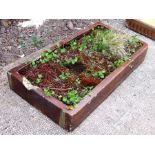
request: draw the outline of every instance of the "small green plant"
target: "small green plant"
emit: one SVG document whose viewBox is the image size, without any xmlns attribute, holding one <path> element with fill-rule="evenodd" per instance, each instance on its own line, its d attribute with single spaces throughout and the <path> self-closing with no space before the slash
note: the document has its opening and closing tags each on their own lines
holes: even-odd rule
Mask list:
<svg viewBox="0 0 155 155">
<path fill-rule="evenodd" d="M 86 42 L 87 44 L 92 42 L 94 38 L 94 35 L 92 34 L 85 36 L 83 40 L 83 42 Z"/>
<path fill-rule="evenodd" d="M 123 56 L 127 55 L 127 53 L 124 48 L 125 43 L 127 39 L 127 36 L 126 35 L 122 33 L 118 33 L 113 30 L 94 30 L 96 34 L 92 43 L 92 49 L 95 51 L 101 52 L 106 55 L 114 56 L 119 57 L 125 57 Z"/>
<path fill-rule="evenodd" d="M 69 73 L 66 73 L 62 72 L 59 76 L 59 77 L 61 80 L 65 80 L 68 79 L 69 75 Z"/>
<path fill-rule="evenodd" d="M 70 46 L 72 50 L 73 50 L 77 49 L 78 45 L 77 47 L 77 41 L 76 40 L 72 40 L 71 42 L 70 40 Z"/>
<path fill-rule="evenodd" d="M 94 77 L 98 77 L 102 79 L 106 78 L 105 77 L 105 75 L 106 71 L 104 70 L 99 70 L 101 71 L 96 71 L 93 75 Z"/>
<path fill-rule="evenodd" d="M 129 36 L 128 43 L 133 45 L 139 43 L 140 42 L 138 38 L 136 37 L 138 36 L 131 36 L 130 38 Z"/>
<path fill-rule="evenodd" d="M 32 45 L 35 47 L 41 47 L 42 43 L 43 43 L 41 39 L 40 38 L 36 36 L 32 36 Z"/>
<path fill-rule="evenodd" d="M 137 37 L 138 36 L 130 36 L 127 41 L 125 45 L 127 47 L 127 51 L 132 54 L 133 53 L 136 51 L 137 47 L 139 47 L 140 43 L 139 45 L 140 41 Z"/>
<path fill-rule="evenodd" d="M 32 68 L 36 68 L 37 67 L 37 63 L 34 59 L 31 63 Z"/>
<path fill-rule="evenodd" d="M 76 56 L 77 57 L 67 59 L 67 60 L 62 61 L 62 64 L 67 65 L 72 64 L 73 65 L 78 62 L 78 57 Z"/>
<path fill-rule="evenodd" d="M 87 49 L 87 43 L 82 43 L 79 48 L 80 53 L 81 52 L 86 49 Z"/>
<path fill-rule="evenodd" d="M 58 54 L 57 54 L 51 50 L 46 51 L 48 52 L 43 52 L 41 55 L 40 63 L 41 62 L 42 63 L 46 63 L 52 60 L 54 60 L 54 59 L 59 57 Z"/>
<path fill-rule="evenodd" d="M 104 51 L 108 51 L 109 49 L 107 38 L 111 35 L 109 30 L 105 31 L 97 30 L 96 33 L 95 37 L 93 41 L 93 44 L 92 49 L 95 51 L 101 52 Z"/>
<path fill-rule="evenodd" d="M 38 74 L 38 75 L 35 81 L 36 84 L 40 84 L 41 83 L 43 79 L 43 75 L 42 74 Z"/>
<path fill-rule="evenodd" d="M 53 91 L 48 88 L 45 88 L 43 89 L 44 95 L 49 97 L 54 95 L 55 94 L 54 91 Z"/>
<path fill-rule="evenodd" d="M 68 91 L 67 96 L 64 96 L 62 99 L 63 102 L 68 105 L 74 105 L 80 102 L 81 98 L 77 93 L 77 90 L 72 90 Z"/>
<path fill-rule="evenodd" d="M 60 51 L 62 53 L 66 53 L 66 49 L 65 48 L 61 48 Z"/>
<path fill-rule="evenodd" d="M 78 86 L 81 82 L 80 78 L 77 78 L 76 80 L 76 84 L 78 84 Z"/>
<path fill-rule="evenodd" d="M 94 36 L 92 35 L 87 35 L 89 36 L 84 36 L 82 40 L 82 42 L 79 47 L 79 51 L 81 52 L 85 50 L 86 49 L 87 49 L 88 44 L 91 43 L 92 43 Z"/>
<path fill-rule="evenodd" d="M 91 86 L 86 86 L 85 88 L 84 86 L 84 90 L 83 88 L 81 92 L 80 91 L 80 96 L 83 97 L 89 94 L 89 92 L 95 87 Z"/>
<path fill-rule="evenodd" d="M 114 61 L 113 66 L 114 68 L 118 68 L 119 66 L 125 62 L 125 60 L 121 59 L 117 59 L 119 60 Z"/>
</svg>

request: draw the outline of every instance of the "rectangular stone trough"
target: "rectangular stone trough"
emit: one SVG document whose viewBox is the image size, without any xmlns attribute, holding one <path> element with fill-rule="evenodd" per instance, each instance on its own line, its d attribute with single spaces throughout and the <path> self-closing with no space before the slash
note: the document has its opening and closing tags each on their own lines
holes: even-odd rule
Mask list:
<svg viewBox="0 0 155 155">
<path fill-rule="evenodd" d="M 24 69 L 28 64 L 22 64 L 8 71 L 8 76 L 10 88 L 25 100 L 50 118 L 56 123 L 63 128 L 69 131 L 71 131 L 77 127 L 86 117 L 102 103 L 104 104 L 103 102 L 129 75 L 132 71 L 138 67 L 143 61 L 145 57 L 147 51 L 148 45 L 144 42 L 141 41 L 143 45 L 143 46 L 132 55 L 131 59 L 127 61 L 109 75 L 91 91 L 89 95 L 85 96 L 80 102 L 77 107 L 72 110 L 67 110 L 66 105 L 57 99 L 53 97 L 46 97 L 43 92 L 42 89 L 36 86 L 31 85 L 27 79 L 20 74 L 20 71 Z M 107 26 L 100 22 L 98 22 L 94 24 L 87 27 L 82 30 L 81 30 L 72 36 L 65 39 L 60 42 L 61 46 L 66 44 L 73 39 L 75 39 L 89 32 L 94 28 L 98 26 L 107 27 L 105 28 L 111 29 L 111 27 Z M 55 49 L 57 45 L 51 45 L 51 49 Z"/>
</svg>

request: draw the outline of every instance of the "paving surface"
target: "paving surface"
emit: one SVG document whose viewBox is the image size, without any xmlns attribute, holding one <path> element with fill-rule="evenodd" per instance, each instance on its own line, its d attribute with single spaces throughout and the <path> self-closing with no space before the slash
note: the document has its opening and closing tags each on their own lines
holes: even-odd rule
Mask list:
<svg viewBox="0 0 155 155">
<path fill-rule="evenodd" d="M 9 89 L 6 74 L 8 70 L 20 63 L 34 58 L 38 53 L 34 53 L 11 64 L 1 69 L 0 70 L 0 134 L 155 134 L 155 44 L 152 40 L 142 36 L 138 35 L 140 39 L 146 41 L 149 45 L 148 53 L 145 60 L 119 87 L 90 115 L 80 126 L 70 133 L 66 132 L 44 115 L 30 105 Z M 136 33 L 124 27 L 124 20 L 103 20 L 112 26 L 130 34 L 136 34 Z"/>
</svg>

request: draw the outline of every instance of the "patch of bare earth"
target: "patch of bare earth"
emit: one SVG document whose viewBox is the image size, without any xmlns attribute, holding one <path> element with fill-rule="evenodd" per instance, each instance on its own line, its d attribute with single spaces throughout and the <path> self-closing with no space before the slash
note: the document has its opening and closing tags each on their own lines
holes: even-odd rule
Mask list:
<svg viewBox="0 0 155 155">
<path fill-rule="evenodd" d="M 12 23 L 8 26 L 0 25 L 0 68 L 20 58 L 38 50 L 47 45 L 58 41 L 63 38 L 74 33 L 74 32 L 78 31 L 79 28 L 82 28 L 94 22 L 99 21 L 96 19 L 87 20 L 81 19 L 76 19 L 72 20 L 64 19 L 59 20 L 51 19 L 49 20 L 45 20 L 44 23 L 37 28 L 35 26 L 25 27 L 18 26 L 19 22 L 22 22 L 26 20 L 12 20 Z M 33 45 L 33 37 L 40 39 L 42 41 L 37 46 Z"/>
</svg>

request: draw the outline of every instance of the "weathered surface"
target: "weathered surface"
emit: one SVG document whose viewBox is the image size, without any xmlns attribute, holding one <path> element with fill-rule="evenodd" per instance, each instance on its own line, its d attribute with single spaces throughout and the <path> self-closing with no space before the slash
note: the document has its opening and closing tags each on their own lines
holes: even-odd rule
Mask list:
<svg viewBox="0 0 155 155">
<path fill-rule="evenodd" d="M 139 38 L 145 41 L 149 44 L 148 52 L 145 60 L 142 65 L 131 74 L 112 94 L 108 99 L 104 101 L 104 104 L 102 104 L 72 133 L 68 133 L 62 129 L 41 113 L 37 110 L 31 106 L 12 91 L 9 88 L 6 73 L 7 71 L 21 62 L 29 60 L 29 58 L 33 59 L 39 53 L 34 53 L 25 58 L 20 59 L 13 64 L 11 64 L 1 69 L 0 76 L 0 134 L 155 134 L 155 103 L 154 105 L 155 97 L 155 49 L 154 42 L 151 40 L 138 34 Z M 109 24 L 119 29 L 132 34 L 137 34 L 124 27 L 124 20 L 106 20 Z"/>
</svg>

